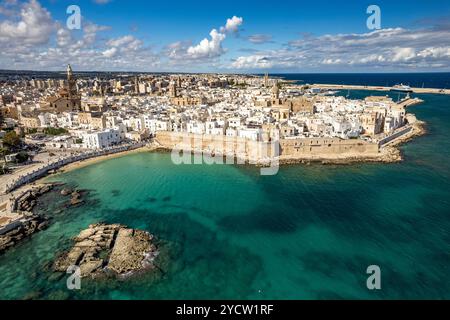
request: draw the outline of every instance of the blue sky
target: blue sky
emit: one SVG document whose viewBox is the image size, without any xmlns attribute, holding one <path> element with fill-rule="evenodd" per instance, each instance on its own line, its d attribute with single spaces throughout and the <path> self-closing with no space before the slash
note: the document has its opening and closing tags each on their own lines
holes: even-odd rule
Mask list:
<svg viewBox="0 0 450 320">
<path fill-rule="evenodd" d="M 1 0 L 0 5 L 0 43 L 4 47 L 0 63 L 0 68 L 16 69 L 57 70 L 70 61 L 77 70 L 120 70 L 153 71 L 222 72 L 402 72 L 429 71 L 450 71 L 450 1 L 402 1 L 279 1 L 198 1 L 72 0 Z M 79 5 L 83 17 L 81 31 L 68 30 L 65 24 L 67 18 L 66 9 L 71 4 Z M 381 30 L 369 30 L 366 25 L 368 5 L 377 4 L 381 10 Z"/>
</svg>

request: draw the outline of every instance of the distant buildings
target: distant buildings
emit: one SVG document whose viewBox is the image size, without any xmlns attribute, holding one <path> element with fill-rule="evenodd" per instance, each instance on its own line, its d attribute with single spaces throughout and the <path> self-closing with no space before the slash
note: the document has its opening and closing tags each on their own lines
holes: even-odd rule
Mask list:
<svg viewBox="0 0 450 320">
<path fill-rule="evenodd" d="M 77 91 L 76 85 L 71 66 L 68 64 L 67 71 L 67 86 L 60 89 L 58 95 L 49 97 L 45 102 L 45 105 L 41 108 L 49 112 L 55 112 L 59 113 L 64 112 L 73 112 L 81 110 L 81 99 Z"/>
<path fill-rule="evenodd" d="M 314 141 L 367 140 L 375 141 L 406 124 L 406 113 L 403 107 L 384 97 L 370 97 L 364 100 L 349 100 L 343 97 L 321 95 L 320 91 L 312 92 L 300 86 L 279 83 L 267 75 L 263 77 L 240 75 L 130 75 L 122 75 L 108 79 L 74 79 L 72 68 L 68 65 L 66 80 L 58 81 L 31 80 L 29 84 L 19 81 L 14 85 L 0 87 L 0 110 L 9 123 L 16 123 L 27 131 L 40 131 L 49 127 L 65 128 L 70 134 L 70 138 L 49 140 L 48 147 L 101 149 L 130 140 L 141 141 L 162 132 L 225 137 L 233 137 L 250 141 L 261 141 L 310 139 Z M 287 143 L 288 148 L 296 147 Z M 353 145 L 349 142 L 341 146 Z"/>
</svg>

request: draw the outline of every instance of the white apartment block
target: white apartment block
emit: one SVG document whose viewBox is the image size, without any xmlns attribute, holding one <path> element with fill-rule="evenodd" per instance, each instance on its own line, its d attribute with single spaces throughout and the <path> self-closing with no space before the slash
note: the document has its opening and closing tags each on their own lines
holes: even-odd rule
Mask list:
<svg viewBox="0 0 450 320">
<path fill-rule="evenodd" d="M 112 129 L 108 129 L 103 131 L 92 131 L 82 134 L 83 144 L 86 149 L 102 149 L 107 148 L 120 143 L 121 142 L 121 138 L 119 130 Z"/>
</svg>

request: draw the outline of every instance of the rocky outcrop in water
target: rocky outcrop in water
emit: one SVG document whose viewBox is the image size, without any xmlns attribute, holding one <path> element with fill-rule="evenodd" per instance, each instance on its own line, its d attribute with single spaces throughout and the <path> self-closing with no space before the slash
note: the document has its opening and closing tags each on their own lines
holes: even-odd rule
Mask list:
<svg viewBox="0 0 450 320">
<path fill-rule="evenodd" d="M 67 207 L 73 207 L 78 206 L 84 204 L 84 200 L 82 198 L 82 191 L 77 190 L 73 190 L 69 188 L 63 188 L 60 193 L 63 196 L 70 196 L 70 199 L 68 205 L 67 203 Z"/>
<path fill-rule="evenodd" d="M 84 203 L 84 202 L 81 198 L 81 193 L 77 191 L 75 191 L 71 193 L 71 197 L 70 204 L 72 206 L 76 206 Z"/>
<path fill-rule="evenodd" d="M 152 268 L 152 261 L 157 253 L 157 248 L 152 242 L 153 236 L 147 232 L 128 228 L 125 226 L 117 224 L 108 225 L 104 224 L 95 224 L 84 230 L 74 239 L 75 245 L 67 252 L 61 255 L 54 263 L 54 270 L 60 272 L 65 272 L 71 266 L 80 266 L 81 277 L 95 277 L 107 274 L 124 275 Z"/>
<path fill-rule="evenodd" d="M 39 197 L 47 193 L 53 189 L 53 185 L 43 185 L 45 186 L 38 187 L 28 191 L 21 195 L 16 201 L 16 211 L 22 211 L 31 212 L 36 205 Z"/>
<path fill-rule="evenodd" d="M 17 226 L 10 231 L 0 236 L 0 255 L 4 252 L 15 245 L 22 240 L 30 236 L 36 232 L 43 230 L 47 228 L 49 224 L 49 220 L 45 217 L 40 215 L 26 214 Z"/>
<path fill-rule="evenodd" d="M 48 184 L 48 185 L 39 186 L 25 192 L 15 199 L 11 214 L 1 217 L 0 230 L 0 254 L 11 248 L 24 239 L 39 231 L 46 229 L 49 224 L 49 219 L 45 216 L 31 213 L 37 204 L 39 198 L 53 189 L 53 185 Z"/>
</svg>

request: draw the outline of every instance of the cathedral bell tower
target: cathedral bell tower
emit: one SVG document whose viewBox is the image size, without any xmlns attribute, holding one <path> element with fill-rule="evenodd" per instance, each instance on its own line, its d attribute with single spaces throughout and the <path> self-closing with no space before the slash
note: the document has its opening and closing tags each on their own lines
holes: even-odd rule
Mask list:
<svg viewBox="0 0 450 320">
<path fill-rule="evenodd" d="M 70 63 L 67 67 L 67 72 L 68 94 L 69 100 L 77 95 L 76 83 L 75 80 L 73 76 L 73 72 Z"/>
</svg>

